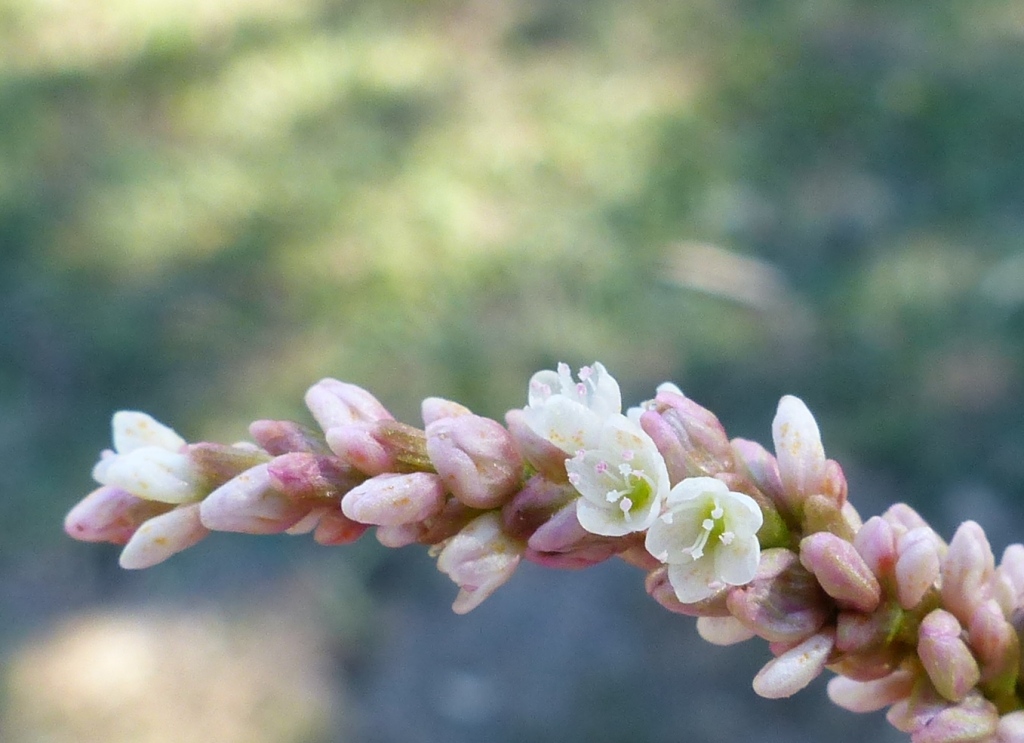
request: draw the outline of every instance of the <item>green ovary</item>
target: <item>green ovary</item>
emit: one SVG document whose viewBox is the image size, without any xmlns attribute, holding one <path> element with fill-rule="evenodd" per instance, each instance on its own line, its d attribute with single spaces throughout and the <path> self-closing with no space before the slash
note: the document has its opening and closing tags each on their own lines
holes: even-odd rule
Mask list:
<svg viewBox="0 0 1024 743">
<path fill-rule="evenodd" d="M 630 516 L 645 510 L 650 506 L 654 493 L 653 483 L 645 476 L 634 473 L 627 479 L 633 481 L 627 484 L 632 485 L 625 497 L 629 498 L 631 505 L 629 509 Z"/>
</svg>

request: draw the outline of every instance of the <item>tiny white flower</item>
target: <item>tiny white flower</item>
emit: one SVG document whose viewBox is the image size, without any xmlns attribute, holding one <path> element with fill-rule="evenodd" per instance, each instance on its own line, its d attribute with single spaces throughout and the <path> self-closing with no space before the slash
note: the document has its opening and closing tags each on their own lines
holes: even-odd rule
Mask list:
<svg viewBox="0 0 1024 743">
<path fill-rule="evenodd" d="M 669 491 L 669 480 L 666 466 L 653 441 L 639 426 L 620 414 L 607 419 L 601 429 L 597 445 L 593 448 L 580 451 L 565 463 L 570 482 L 582 496 L 577 502 L 577 519 L 588 532 L 608 536 L 620 536 L 646 529 L 654 522 Z"/>
<path fill-rule="evenodd" d="M 574 380 L 567 364 L 560 363 L 556 371 L 546 370 L 535 373 L 529 383 L 528 405 L 524 410 L 526 421 L 534 432 L 568 454 L 573 454 L 582 449 L 592 448 L 596 443 L 602 423 L 610 416 L 621 414 L 621 396 L 618 384 L 599 362 L 579 369 L 578 380 Z"/>
<path fill-rule="evenodd" d="M 112 418 L 114 450 L 105 450 L 92 471 L 93 478 L 101 484 L 119 488 L 143 499 L 175 504 L 186 503 L 197 499 L 200 494 L 197 487 L 198 474 L 191 460 L 182 450 L 186 443 L 176 432 L 144 413 L 129 411 L 118 411 Z"/>
<path fill-rule="evenodd" d="M 685 478 L 673 488 L 666 499 L 667 509 L 649 528 L 646 539 L 646 548 L 657 559 L 669 565 L 668 578 L 679 600 L 684 603 L 694 603 L 710 596 L 725 585 L 742 585 L 754 578 L 761 550 L 756 535 L 762 524 L 763 517 L 760 509 L 750 496 L 732 491 L 721 481 L 710 477 Z"/>
</svg>

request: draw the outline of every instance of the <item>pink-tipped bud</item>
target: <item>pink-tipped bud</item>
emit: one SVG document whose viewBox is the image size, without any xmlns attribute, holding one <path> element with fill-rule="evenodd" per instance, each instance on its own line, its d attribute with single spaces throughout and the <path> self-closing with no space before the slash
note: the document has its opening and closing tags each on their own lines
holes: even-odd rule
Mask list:
<svg viewBox="0 0 1024 743">
<path fill-rule="evenodd" d="M 854 537 L 853 544 L 873 574 L 880 580 L 886 580 L 894 574 L 897 556 L 896 551 L 896 541 L 891 525 L 880 517 L 876 516 L 868 519 Z"/>
<path fill-rule="evenodd" d="M 93 491 L 71 509 L 64 521 L 65 532 L 74 539 L 90 542 L 107 542 L 121 545 L 125 544 L 143 523 L 174 508 L 171 504 L 142 499 L 116 487 L 104 486 Z"/>
<path fill-rule="evenodd" d="M 800 562 L 816 576 L 825 592 L 842 605 L 867 613 L 876 610 L 881 596 L 881 588 L 878 581 L 852 544 L 831 533 L 819 532 L 803 539 L 800 544 Z"/>
<path fill-rule="evenodd" d="M 352 543 L 361 537 L 370 526 L 358 523 L 344 515 L 339 506 L 329 510 L 321 516 L 316 526 L 313 537 L 317 543 L 326 546 Z"/>
<path fill-rule="evenodd" d="M 923 726 L 912 732 L 911 743 L 990 743 L 998 727 L 999 715 L 994 704 L 975 692 L 958 704 L 950 706 L 938 712 Z"/>
<path fill-rule="evenodd" d="M 446 573 L 461 589 L 452 607 L 455 613 L 462 614 L 469 612 L 509 579 L 520 562 L 523 546 L 503 533 L 499 515 L 493 511 L 478 517 L 468 524 L 448 542 L 438 556 L 437 565 L 439 570 Z"/>
<path fill-rule="evenodd" d="M 414 521 L 413 523 L 393 525 L 384 525 L 376 527 L 375 536 L 380 544 L 386 547 L 395 549 L 411 545 L 420 542 L 424 526 Z"/>
<path fill-rule="evenodd" d="M 786 698 L 803 689 L 821 673 L 826 664 L 834 646 L 834 633 L 830 628 L 810 637 L 767 663 L 754 678 L 753 687 L 757 695 L 770 699 Z"/>
<path fill-rule="evenodd" d="M 347 492 L 365 480 L 364 476 L 335 457 L 303 452 L 293 452 L 274 457 L 268 464 L 268 471 L 272 486 L 295 501 L 334 499 Z"/>
<path fill-rule="evenodd" d="M 809 534 L 820 532 L 828 532 L 851 542 L 862 524 L 853 506 L 848 502 L 839 505 L 830 495 L 817 494 L 808 497 L 802 502 L 803 532 Z"/>
<path fill-rule="evenodd" d="M 431 461 L 442 481 L 455 497 L 468 506 L 481 509 L 492 509 L 500 506 L 508 500 L 523 482 L 523 462 L 508 431 L 496 421 L 475 415 L 464 415 L 436 420 L 428 425 L 426 431 L 426 449 Z"/>
<path fill-rule="evenodd" d="M 179 507 L 150 519 L 141 525 L 125 546 L 120 556 L 119 563 L 123 569 L 143 569 L 157 564 L 201 541 L 209 532 L 200 521 L 200 504 L 196 503 Z"/>
<path fill-rule="evenodd" d="M 777 461 L 773 455 L 757 442 L 735 437 L 731 443 L 732 449 L 738 472 L 747 476 L 759 490 L 779 505 L 783 505 L 783 487 Z"/>
<path fill-rule="evenodd" d="M 332 428 L 359 423 L 370 423 L 382 420 L 392 420 L 393 416 L 371 393 L 356 385 L 326 378 L 310 387 L 305 396 L 306 405 L 324 432 Z"/>
<path fill-rule="evenodd" d="M 831 498 L 836 502 L 842 504 L 847 504 L 848 484 L 845 475 L 840 464 L 834 460 L 830 459 L 826 461 L 823 493 Z"/>
<path fill-rule="evenodd" d="M 505 418 L 508 429 L 524 459 L 549 480 L 557 482 L 567 482 L 567 473 L 565 468 L 566 452 L 535 432 L 529 423 L 524 410 L 512 409 L 506 413 Z"/>
<path fill-rule="evenodd" d="M 945 698 L 951 701 L 960 701 L 980 680 L 980 672 L 977 662 L 961 637 L 962 627 L 953 614 L 942 609 L 935 609 L 923 619 L 919 629 L 917 651 L 923 667 L 936 690 Z"/>
<path fill-rule="evenodd" d="M 589 540 L 595 536 L 583 528 L 576 515 L 576 503 L 572 502 L 564 507 L 554 514 L 531 535 L 527 543 L 530 548 L 539 552 L 565 552 L 570 550 L 582 541 Z"/>
<path fill-rule="evenodd" d="M 714 617 L 729 617 L 730 613 L 727 604 L 728 587 L 726 586 L 711 596 L 698 602 L 685 604 L 680 602 L 675 591 L 668 577 L 668 565 L 663 565 L 649 573 L 645 581 L 645 587 L 648 594 L 664 608 L 674 613 L 690 616 L 699 617 L 707 616 Z"/>
<path fill-rule="evenodd" d="M 587 568 L 605 561 L 619 553 L 621 546 L 609 540 L 598 541 L 581 543 L 569 550 L 562 552 L 543 552 L 527 547 L 523 555 L 524 559 L 535 564 L 551 569 L 568 570 L 575 570 Z"/>
<path fill-rule="evenodd" d="M 787 395 L 780 400 L 777 412 L 772 424 L 773 438 L 786 504 L 793 507 L 809 496 L 825 493 L 826 459 L 818 427 L 811 412 L 799 398 Z"/>
<path fill-rule="evenodd" d="M 344 461 L 363 473 L 372 476 L 391 472 L 428 471 L 432 469 L 426 449 L 426 439 L 423 431 L 395 421 L 385 420 L 374 423 L 356 423 L 328 429 L 325 438 L 332 451 Z"/>
<path fill-rule="evenodd" d="M 917 527 L 900 536 L 896 543 L 898 556 L 895 568 L 898 601 L 901 607 L 908 610 L 917 606 L 929 590 L 935 586 L 940 574 L 940 557 L 934 533 L 929 527 Z"/>
<path fill-rule="evenodd" d="M 911 672 L 900 669 L 880 679 L 869 681 L 857 681 L 839 676 L 830 680 L 827 686 L 827 692 L 831 701 L 838 706 L 856 713 L 869 713 L 885 708 L 909 696 L 913 688 L 914 678 Z"/>
<path fill-rule="evenodd" d="M 1020 645 L 1015 629 L 1005 617 L 997 601 L 993 599 L 983 603 L 975 610 L 968 625 L 968 642 L 979 663 L 981 671 L 981 679 L 983 683 L 1017 673 L 1020 660 Z"/>
<path fill-rule="evenodd" d="M 654 441 L 666 464 L 671 482 L 676 483 L 687 477 L 710 476 L 732 469 L 733 460 L 731 447 L 723 427 L 715 415 L 688 398 L 672 390 L 664 389 L 657 394 L 652 407 L 641 415 L 640 422 L 644 430 Z"/>
<path fill-rule="evenodd" d="M 528 539 L 540 526 L 548 521 L 553 515 L 578 497 L 578 493 L 571 485 L 552 481 L 539 474 L 530 478 L 523 487 L 501 510 L 504 531 L 517 539 Z"/>
<path fill-rule="evenodd" d="M 967 624 L 977 607 L 990 597 L 995 568 L 994 556 L 986 536 L 980 526 L 971 520 L 960 525 L 951 541 L 942 564 L 941 594 L 944 607 L 954 614 L 962 624 Z"/>
<path fill-rule="evenodd" d="M 258 534 L 271 534 L 280 533 L 292 527 L 307 515 L 313 506 L 309 503 L 293 500 L 274 488 L 266 463 L 249 469 L 230 480 L 212 492 L 200 505 L 200 515 L 203 523 L 209 530 Z"/>
<path fill-rule="evenodd" d="M 728 592 L 727 603 L 730 613 L 751 630 L 770 642 L 799 642 L 818 631 L 828 619 L 833 609 L 814 576 L 801 565 L 797 554 L 785 549 L 775 548 L 762 552 L 755 577 L 746 585 L 733 588 Z"/>
<path fill-rule="evenodd" d="M 327 454 L 328 450 L 321 437 L 310 429 L 292 421 L 266 420 L 257 420 L 249 425 L 249 433 L 258 445 L 274 457 L 291 452 L 306 452 L 318 454 Z"/>
<path fill-rule="evenodd" d="M 450 418 L 459 417 L 472 414 L 470 409 L 458 403 L 439 397 L 428 397 L 423 400 L 421 404 L 421 412 L 425 427 L 434 422 L 446 418 Z"/>
<path fill-rule="evenodd" d="M 341 507 L 345 516 L 360 523 L 378 525 L 398 525 L 420 522 L 440 512 L 444 504 L 445 496 L 444 486 L 438 476 L 428 473 L 418 472 L 407 474 L 382 474 L 368 480 L 351 490 L 342 498 Z"/>
<path fill-rule="evenodd" d="M 841 611 L 836 618 L 837 636 L 837 649 L 848 654 L 863 654 L 884 649 L 898 628 L 902 619 L 902 613 L 895 606 L 888 606 L 868 614 L 857 611 Z"/>
</svg>

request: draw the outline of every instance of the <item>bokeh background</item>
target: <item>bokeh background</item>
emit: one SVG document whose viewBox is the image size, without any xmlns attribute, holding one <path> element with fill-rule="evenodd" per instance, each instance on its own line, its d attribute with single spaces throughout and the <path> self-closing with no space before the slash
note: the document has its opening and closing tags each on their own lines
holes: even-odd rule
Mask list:
<svg viewBox="0 0 1024 743">
<path fill-rule="evenodd" d="M 524 404 L 528 375 L 559 362 L 604 361 L 634 403 L 668 378 L 720 415 L 730 433 L 768 442 L 775 401 L 786 391 L 802 396 L 818 416 L 828 451 L 846 466 L 853 500 L 866 515 L 905 499 L 948 535 L 966 517 L 983 524 L 998 552 L 1024 532 L 1024 14 L 1018 0 L 794 0 L 377 0 L 0 0 L 0 737 L 5 743 L 246 741 L 252 743 L 811 741 L 902 741 L 880 715 L 857 716 L 830 708 L 821 681 L 786 703 L 757 700 L 748 682 L 769 654 L 755 643 L 722 649 L 700 643 L 690 620 L 668 614 L 647 599 L 636 571 L 616 562 L 565 575 L 528 566 L 471 616 L 455 617 L 447 607 L 456 592 L 419 548 L 385 551 L 370 536 L 348 548 L 318 548 L 305 538 L 217 536 L 149 572 L 119 571 L 114 548 L 70 542 L 59 529 L 64 512 L 92 487 L 89 473 L 117 408 L 146 409 L 192 440 L 238 441 L 254 417 L 308 418 L 300 403 L 304 388 L 324 375 L 361 383 L 413 424 L 423 396 L 446 395 L 492 417 Z"/>
</svg>

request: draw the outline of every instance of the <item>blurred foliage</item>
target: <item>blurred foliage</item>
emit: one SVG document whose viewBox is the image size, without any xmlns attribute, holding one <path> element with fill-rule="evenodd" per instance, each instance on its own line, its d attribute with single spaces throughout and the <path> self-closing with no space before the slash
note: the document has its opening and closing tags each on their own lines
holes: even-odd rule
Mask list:
<svg viewBox="0 0 1024 743">
<path fill-rule="evenodd" d="M 90 486 L 87 474 L 116 408 L 144 408 L 191 438 L 239 439 L 253 417 L 300 416 L 302 390 L 324 374 L 365 384 L 405 419 L 416 421 L 418 400 L 431 393 L 453 397 L 490 416 L 522 403 L 529 373 L 558 361 L 604 360 L 635 402 L 668 377 L 720 414 L 730 432 L 766 441 L 775 400 L 785 391 L 801 395 L 818 415 L 832 454 L 899 485 L 898 495 L 928 512 L 930 499 L 966 482 L 1007 502 L 1024 484 L 1024 212 L 1024 12 L 1011 0 L 904 2 L 809 0 L 780 4 L 743 0 L 511 0 L 244 0 L 3 0 L 0 6 L 0 544 L 11 559 L 26 547 L 57 542 L 59 516 Z"/>
</svg>

